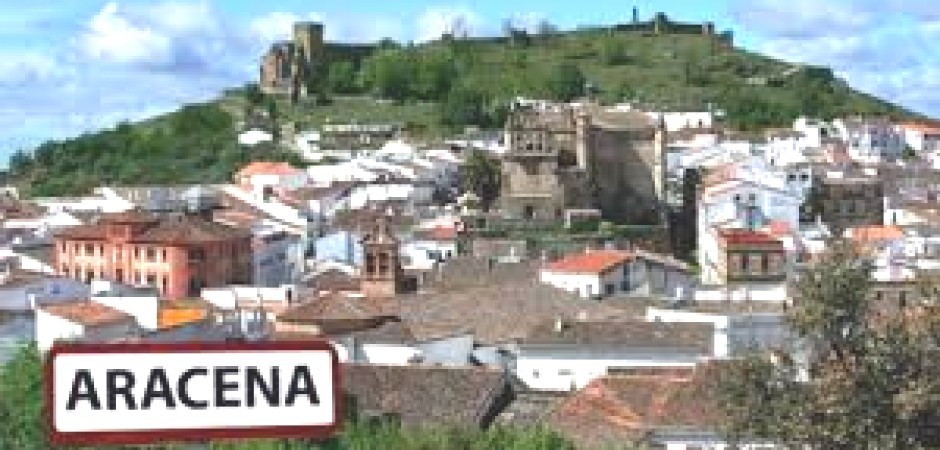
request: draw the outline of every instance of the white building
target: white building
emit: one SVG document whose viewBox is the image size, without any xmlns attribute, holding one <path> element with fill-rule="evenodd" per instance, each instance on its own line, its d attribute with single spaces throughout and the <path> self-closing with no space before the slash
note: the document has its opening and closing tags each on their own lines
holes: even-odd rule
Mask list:
<svg viewBox="0 0 940 450">
<path fill-rule="evenodd" d="M 252 129 L 238 134 L 238 144 L 245 146 L 254 146 L 266 142 L 270 142 L 273 140 L 273 136 L 269 133 L 265 131 L 257 129 Z"/>
<path fill-rule="evenodd" d="M 633 259 L 629 253 L 615 250 L 589 250 L 583 253 L 573 254 L 544 266 L 540 271 L 540 282 L 571 292 L 583 298 L 594 298 L 612 295 L 630 289 L 629 279 L 630 273 L 628 263 Z"/>
<path fill-rule="evenodd" d="M 906 145 L 919 155 L 940 152 L 940 124 L 910 122 L 899 125 L 898 129 L 902 134 Z"/>
<path fill-rule="evenodd" d="M 38 307 L 36 311 L 35 337 L 38 348 L 43 351 L 50 349 L 56 340 L 82 340 L 101 341 L 116 340 L 136 336 L 139 332 L 138 325 L 133 316 L 116 309 L 94 301 L 84 300 L 82 301 L 45 305 Z"/>
<path fill-rule="evenodd" d="M 884 118 L 852 118 L 848 119 L 836 119 L 833 123 L 841 138 L 846 144 L 849 157 L 856 162 L 863 164 L 878 164 L 884 162 L 893 162 L 900 158 L 905 145 L 903 136 L 890 121 Z"/>
<path fill-rule="evenodd" d="M 799 230 L 799 214 L 803 196 L 801 185 L 790 183 L 784 173 L 768 170 L 758 161 L 753 160 L 748 163 L 728 166 L 708 176 L 703 184 L 698 201 L 698 222 L 697 226 L 699 266 L 702 270 L 702 281 L 706 284 L 717 283 L 721 277 L 708 269 L 720 266 L 724 256 L 717 230 L 726 229 L 758 230 L 773 223 L 778 227 L 793 230 Z"/>
<path fill-rule="evenodd" d="M 692 367 L 714 356 L 715 348 L 714 328 L 711 324 L 693 323 L 623 322 L 566 321 L 560 319 L 537 327 L 518 344 L 514 371 L 517 377 L 531 390 L 566 391 L 583 387 L 595 379 L 620 369 L 666 367 Z"/>
</svg>

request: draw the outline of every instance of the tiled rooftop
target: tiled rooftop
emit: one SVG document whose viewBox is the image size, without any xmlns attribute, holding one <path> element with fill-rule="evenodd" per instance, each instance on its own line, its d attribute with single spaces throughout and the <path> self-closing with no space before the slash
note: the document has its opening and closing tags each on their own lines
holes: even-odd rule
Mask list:
<svg viewBox="0 0 940 450">
<path fill-rule="evenodd" d="M 712 431 L 719 424 L 720 414 L 712 384 L 715 377 L 714 368 L 710 365 L 698 367 L 690 374 L 658 372 L 625 376 L 608 376 L 597 379 L 565 401 L 547 418 L 550 426 L 564 434 L 581 446 L 588 448 L 621 445 L 627 442 L 641 440 L 649 431 L 673 428 L 685 430 Z"/>
<path fill-rule="evenodd" d="M 345 364 L 343 368 L 343 386 L 349 397 L 350 409 L 360 415 L 396 415 L 404 426 L 436 426 L 448 425 L 470 427 L 486 427 L 494 417 L 508 388 L 506 377 L 501 371 L 472 368 L 449 368 L 433 366 L 393 366 Z"/>
<path fill-rule="evenodd" d="M 134 321 L 133 317 L 121 311 L 102 304 L 87 300 L 61 303 L 40 306 L 40 309 L 48 313 L 65 319 L 71 322 L 91 327 L 97 326 L 101 326 Z"/>
<path fill-rule="evenodd" d="M 740 229 L 723 229 L 719 231 L 720 240 L 729 245 L 778 245 L 782 247 L 782 242 L 770 234 L 760 231 Z"/>
<path fill-rule="evenodd" d="M 533 328 L 527 337 L 522 340 L 520 346 L 562 346 L 631 348 L 654 349 L 673 349 L 699 352 L 704 355 L 710 355 L 713 350 L 714 326 L 709 323 L 672 323 L 637 321 L 596 321 L 562 320 L 560 321 L 546 321 Z"/>
<path fill-rule="evenodd" d="M 293 175 L 301 172 L 300 169 L 295 168 L 288 163 L 280 162 L 257 161 L 248 164 L 238 171 L 238 177 L 248 177 L 256 175 Z"/>
<path fill-rule="evenodd" d="M 549 263 L 544 270 L 554 272 L 572 273 L 593 274 L 599 274 L 607 272 L 616 268 L 631 259 L 631 255 L 627 252 L 615 250 L 591 250 L 586 252 L 569 255 L 559 260 Z"/>
</svg>

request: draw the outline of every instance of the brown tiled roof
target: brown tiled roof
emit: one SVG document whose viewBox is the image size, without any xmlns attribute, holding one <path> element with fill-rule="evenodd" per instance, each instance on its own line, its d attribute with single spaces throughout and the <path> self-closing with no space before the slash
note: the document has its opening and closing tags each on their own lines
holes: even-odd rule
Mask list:
<svg viewBox="0 0 940 450">
<path fill-rule="evenodd" d="M 131 242 L 162 243 L 199 243 L 238 239 L 249 239 L 251 235 L 249 231 L 213 222 L 187 215 L 188 216 L 172 217 L 161 220 L 159 223 L 133 238 Z"/>
<path fill-rule="evenodd" d="M 658 349 L 671 348 L 696 351 L 706 355 L 712 353 L 714 328 L 712 324 L 696 323 L 672 323 L 637 321 L 566 321 L 562 320 L 560 330 L 556 321 L 547 321 L 534 328 L 520 345 L 529 346 L 577 346 Z"/>
<path fill-rule="evenodd" d="M 376 327 L 349 333 L 343 333 L 344 336 L 354 337 L 358 341 L 365 343 L 376 344 L 413 344 L 416 340 L 409 327 L 404 323 L 398 320 L 388 320 Z M 334 337 L 339 337 L 340 335 L 333 334 Z"/>
<path fill-rule="evenodd" d="M 349 319 L 365 319 L 387 317 L 397 317 L 398 311 L 396 299 L 380 298 L 366 298 L 350 297 L 340 294 L 322 296 L 292 307 L 278 315 L 278 320 L 283 322 L 296 323 L 318 324 L 326 320 Z"/>
<path fill-rule="evenodd" d="M 48 313 L 85 326 L 101 326 L 134 321 L 133 317 L 123 312 L 105 305 L 88 300 L 60 303 L 40 306 L 40 309 Z"/>
<path fill-rule="evenodd" d="M 442 265 L 440 275 L 431 275 L 419 293 L 399 296 L 400 316 L 411 328 L 417 339 L 422 340 L 465 332 L 473 334 L 478 343 L 504 343 L 525 338 L 533 328 L 545 321 L 560 317 L 567 319 L 582 317 L 592 320 L 626 317 L 623 309 L 576 297 L 570 293 L 538 282 L 538 263 L 497 264 L 490 272 L 486 260 L 471 258 L 455 258 Z"/>
<path fill-rule="evenodd" d="M 248 231 L 209 221 L 197 216 L 188 215 L 160 217 L 152 214 L 138 211 L 130 211 L 123 213 L 103 215 L 97 224 L 78 225 L 66 228 L 56 233 L 56 237 L 67 239 L 84 240 L 105 240 L 107 237 L 105 223 L 124 223 L 148 225 L 140 234 L 132 237 L 131 242 L 144 243 L 185 243 L 208 242 L 243 238 L 247 239 L 251 237 Z"/>
<path fill-rule="evenodd" d="M 95 224 L 84 224 L 65 228 L 64 228 L 55 232 L 54 236 L 61 239 L 80 240 L 105 240 L 106 236 L 106 230 L 102 226 Z"/>
<path fill-rule="evenodd" d="M 404 426 L 443 426 L 484 427 L 488 425 L 508 389 L 507 379 L 502 371 L 473 368 L 450 368 L 431 366 L 393 366 L 345 364 L 343 368 L 343 385 L 352 413 L 360 415 L 395 415 Z"/>
<path fill-rule="evenodd" d="M 586 252 L 578 253 L 569 255 L 561 259 L 548 264 L 544 270 L 555 272 L 574 273 L 589 274 L 599 274 L 607 272 L 625 263 L 631 259 L 631 255 L 629 253 L 617 250 L 594 250 Z"/>
<path fill-rule="evenodd" d="M 720 423 L 721 418 L 713 383 L 718 374 L 714 364 L 708 364 L 686 374 L 655 372 L 648 375 L 620 376 L 608 376 L 597 379 L 571 397 L 562 402 L 549 416 L 548 421 L 551 427 L 561 432 L 584 448 L 602 448 L 613 444 L 622 445 L 626 442 L 640 440 L 650 431 L 668 429 L 714 431 Z"/>
<path fill-rule="evenodd" d="M 355 292 L 360 290 L 360 279 L 356 277 L 339 270 L 334 269 L 330 269 L 316 275 L 307 280 L 306 284 L 314 288 L 319 291 L 340 292 Z"/>
</svg>

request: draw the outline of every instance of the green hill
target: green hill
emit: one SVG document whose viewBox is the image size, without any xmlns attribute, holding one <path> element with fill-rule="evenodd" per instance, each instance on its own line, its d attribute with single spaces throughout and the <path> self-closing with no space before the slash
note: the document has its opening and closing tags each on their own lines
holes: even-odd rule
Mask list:
<svg viewBox="0 0 940 450">
<path fill-rule="evenodd" d="M 275 130 L 288 121 L 302 128 L 329 122 L 392 122 L 405 124 L 414 133 L 430 137 L 441 136 L 469 125 L 491 128 L 502 125 L 509 100 L 519 95 L 566 100 L 588 95 L 605 102 L 636 101 L 653 108 L 701 109 L 711 105 L 726 112 L 727 125 L 745 131 L 788 125 L 801 114 L 826 118 L 852 114 L 883 114 L 898 117 L 914 116 L 910 111 L 854 90 L 825 68 L 797 66 L 724 45 L 719 38 L 694 34 L 653 34 L 609 29 L 593 29 L 534 36 L 514 32 L 512 38 L 448 39 L 415 46 L 384 42 L 364 57 L 362 52 L 345 61 L 339 51 L 306 81 L 312 95 L 293 104 L 284 99 L 263 96 L 253 87 L 234 89 L 210 104 L 187 106 L 176 112 L 137 124 L 122 124 L 115 128 L 62 141 L 44 143 L 31 154 L 19 152 L 10 161 L 12 179 L 30 195 L 81 194 L 102 183 L 131 184 L 217 182 L 229 179 L 232 171 L 250 159 L 296 160 L 290 152 L 274 148 L 242 149 L 235 143 L 238 122 L 259 123 Z"/>
</svg>

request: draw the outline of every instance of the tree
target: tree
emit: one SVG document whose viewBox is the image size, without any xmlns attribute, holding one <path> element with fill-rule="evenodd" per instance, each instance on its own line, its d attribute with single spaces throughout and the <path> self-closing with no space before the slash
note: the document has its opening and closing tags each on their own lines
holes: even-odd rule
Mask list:
<svg viewBox="0 0 940 450">
<path fill-rule="evenodd" d="M 615 36 L 602 38 L 600 43 L 601 47 L 600 52 L 603 63 L 610 66 L 614 66 L 624 64 L 629 61 L 625 44 L 622 40 Z"/>
<path fill-rule="evenodd" d="M 481 201 L 481 207 L 487 212 L 499 195 L 501 180 L 501 168 L 498 160 L 485 154 L 483 151 L 476 150 L 472 152 L 466 160 L 461 168 L 461 181 L 464 190 L 473 192 Z"/>
<path fill-rule="evenodd" d="M 357 92 L 356 77 L 356 72 L 352 62 L 345 61 L 330 63 L 327 75 L 327 85 L 331 91 L 340 94 L 350 94 Z"/>
<path fill-rule="evenodd" d="M 408 98 L 412 92 L 411 83 L 415 74 L 414 67 L 408 50 L 386 50 L 375 53 L 365 60 L 363 67 L 363 77 L 365 83 L 376 95 L 401 102 Z"/>
<path fill-rule="evenodd" d="M 264 94 L 257 83 L 251 83 L 246 86 L 245 91 L 245 97 L 249 105 L 254 106 L 259 106 L 263 104 L 265 99 L 265 95 Z"/>
<path fill-rule="evenodd" d="M 0 368 L 0 448 L 18 449 L 49 448 L 43 427 L 42 404 L 42 363 L 38 349 L 34 345 L 21 347 L 9 362 Z"/>
<path fill-rule="evenodd" d="M 723 378 L 721 389 L 729 436 L 736 439 L 764 438 L 794 447 L 837 449 L 875 448 L 884 449 L 924 449 L 940 447 L 940 432 L 936 425 L 940 419 L 940 367 L 935 362 L 940 353 L 940 315 L 934 306 L 893 309 L 874 301 L 870 288 L 870 267 L 865 256 L 839 244 L 832 252 L 801 276 L 797 285 L 798 301 L 789 314 L 790 324 L 805 348 L 811 349 L 811 356 L 802 364 L 794 358 L 767 359 L 754 356 L 733 364 Z M 810 381 L 801 381 L 800 373 Z"/>
<path fill-rule="evenodd" d="M 482 93 L 474 89 L 462 86 L 459 86 L 450 91 L 446 99 L 440 106 L 440 115 L 442 124 L 449 126 L 482 125 L 487 119 L 484 109 L 484 103 L 485 99 Z"/>
<path fill-rule="evenodd" d="M 550 71 L 546 78 L 544 87 L 553 99 L 568 102 L 584 94 L 586 80 L 583 74 L 576 64 L 565 62 L 560 64 Z"/>
</svg>

